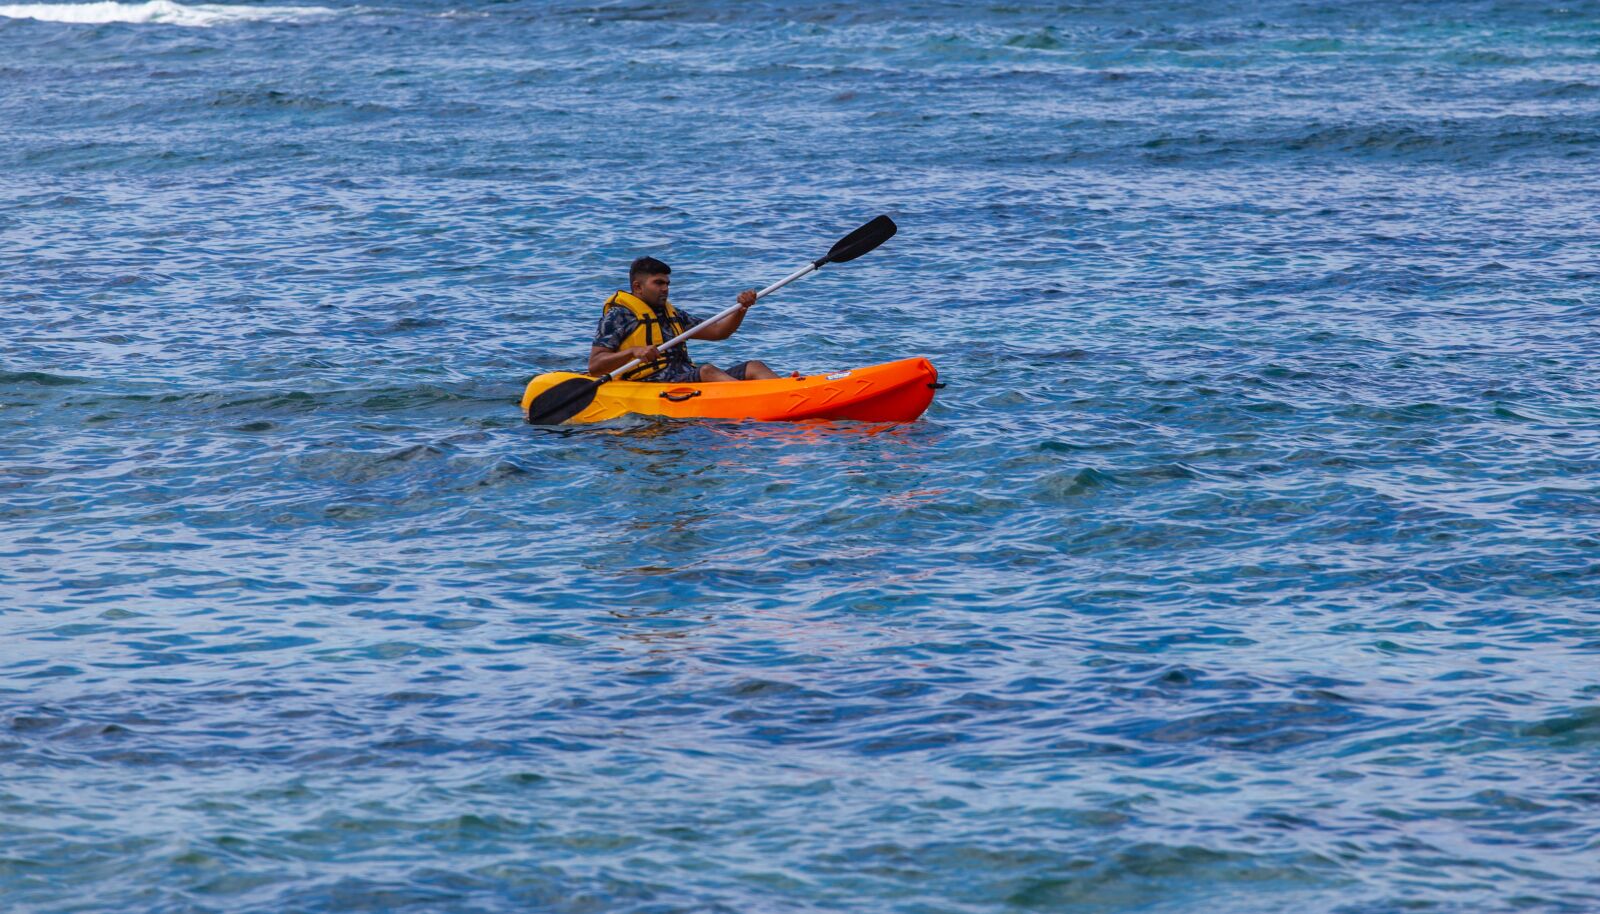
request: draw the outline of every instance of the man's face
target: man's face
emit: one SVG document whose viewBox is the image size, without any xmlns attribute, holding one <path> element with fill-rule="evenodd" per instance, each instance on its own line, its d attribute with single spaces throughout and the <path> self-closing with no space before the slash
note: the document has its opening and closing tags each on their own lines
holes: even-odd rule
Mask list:
<svg viewBox="0 0 1600 914">
<path fill-rule="evenodd" d="M 639 278 L 634 284 L 633 293 L 648 305 L 659 309 L 667 302 L 670 282 L 670 276 L 666 274 L 649 274 Z"/>
</svg>

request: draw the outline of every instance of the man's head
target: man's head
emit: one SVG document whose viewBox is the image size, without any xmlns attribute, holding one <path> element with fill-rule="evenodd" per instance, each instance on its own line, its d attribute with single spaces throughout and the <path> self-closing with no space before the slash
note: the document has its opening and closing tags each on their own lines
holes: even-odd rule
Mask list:
<svg viewBox="0 0 1600 914">
<path fill-rule="evenodd" d="M 633 261 L 630 268 L 630 285 L 632 294 L 654 308 L 661 308 L 667 303 L 671 268 L 665 263 L 652 257 L 645 256 Z"/>
</svg>

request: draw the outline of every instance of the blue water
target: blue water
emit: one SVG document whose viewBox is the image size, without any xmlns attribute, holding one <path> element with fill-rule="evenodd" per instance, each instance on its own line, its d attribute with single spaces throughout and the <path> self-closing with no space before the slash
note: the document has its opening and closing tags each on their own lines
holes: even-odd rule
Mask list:
<svg viewBox="0 0 1600 914">
<path fill-rule="evenodd" d="M 1331 912 L 1600 911 L 1600 3 L 1124 3 L 1107 10 L 1033 2 L 489 2 L 207 6 L 0 6 L 0 904 L 6 912 Z M 880 251 L 799 282 L 763 303 L 732 341 L 696 344 L 698 358 L 815 372 L 925 354 L 949 384 L 921 422 L 894 427 L 626 421 L 584 430 L 528 428 L 514 403 L 533 373 L 582 365 L 601 303 L 639 253 L 672 262 L 675 301 L 703 314 L 789 272 L 880 211 L 902 228 Z"/>
</svg>

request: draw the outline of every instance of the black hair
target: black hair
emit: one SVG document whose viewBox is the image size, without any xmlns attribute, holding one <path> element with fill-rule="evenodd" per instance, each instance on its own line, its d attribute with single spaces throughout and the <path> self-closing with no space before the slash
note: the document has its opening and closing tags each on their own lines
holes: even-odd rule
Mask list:
<svg viewBox="0 0 1600 914">
<path fill-rule="evenodd" d="M 643 256 L 634 260 L 630 266 L 629 275 L 630 288 L 641 276 L 658 275 L 670 275 L 671 269 L 667 264 L 653 257 Z"/>
</svg>

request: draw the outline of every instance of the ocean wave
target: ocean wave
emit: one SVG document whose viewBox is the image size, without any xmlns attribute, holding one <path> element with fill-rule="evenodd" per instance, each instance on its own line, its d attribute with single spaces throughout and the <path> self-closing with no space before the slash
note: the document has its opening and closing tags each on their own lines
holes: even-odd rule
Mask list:
<svg viewBox="0 0 1600 914">
<path fill-rule="evenodd" d="M 143 3 L 125 3 L 105 0 L 91 3 L 17 4 L 0 6 L 0 17 L 80 24 L 105 24 L 116 23 L 173 25 L 187 27 L 207 27 L 238 21 L 282 21 L 333 14 L 335 10 L 323 7 L 255 6 L 212 4 L 185 5 L 169 0 L 149 0 Z"/>
</svg>

